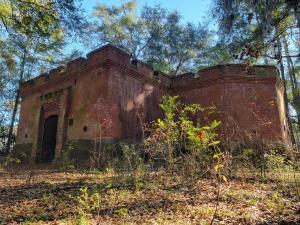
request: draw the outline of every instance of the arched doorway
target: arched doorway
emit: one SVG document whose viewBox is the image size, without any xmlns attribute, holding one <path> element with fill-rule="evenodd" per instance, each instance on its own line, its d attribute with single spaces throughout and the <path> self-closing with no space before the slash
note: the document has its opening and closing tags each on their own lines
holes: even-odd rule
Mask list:
<svg viewBox="0 0 300 225">
<path fill-rule="evenodd" d="M 57 132 L 58 116 L 56 115 L 52 115 L 45 119 L 44 122 L 43 134 L 41 150 L 40 159 L 40 161 L 45 162 L 50 162 L 54 159 L 55 153 L 56 142 Z"/>
</svg>

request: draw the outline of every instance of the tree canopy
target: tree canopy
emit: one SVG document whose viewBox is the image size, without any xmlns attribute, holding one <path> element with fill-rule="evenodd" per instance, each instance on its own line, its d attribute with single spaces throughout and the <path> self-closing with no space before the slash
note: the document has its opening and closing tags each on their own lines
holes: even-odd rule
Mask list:
<svg viewBox="0 0 300 225">
<path fill-rule="evenodd" d="M 300 2 L 296 0 L 254 0 L 250 1 L 240 0 L 214 0 L 214 14 L 219 26 L 219 36 L 222 41 L 226 43 L 234 58 L 240 62 L 253 63 L 260 63 L 277 65 L 286 90 L 286 102 L 290 102 L 287 108 L 291 107 L 290 114 L 291 121 L 298 123 L 298 130 L 300 127 L 300 84 L 299 79 L 300 63 Z"/>
<path fill-rule="evenodd" d="M 120 6 L 109 6 L 102 4 L 98 4 L 94 10 L 94 14 L 97 19 L 93 29 L 97 36 L 99 44 L 107 43 L 111 43 L 120 47 L 132 55 L 132 57 L 141 59 L 152 65 L 156 69 L 171 74 L 175 75 L 187 70 L 194 70 L 195 66 L 195 60 L 200 57 L 204 49 L 208 47 L 210 43 L 212 34 L 202 24 L 196 25 L 189 23 L 183 23 L 178 12 L 171 12 L 159 6 L 152 7 L 146 6 L 143 7 L 139 15 L 136 7 L 136 1 L 129 1 Z"/>
<path fill-rule="evenodd" d="M 0 0 L 0 63 L 1 61 L 0 72 L 1 102 L 3 106 L 0 112 L 0 117 L 5 126 L 10 123 L 9 129 L 1 129 L 9 133 L 3 136 L 7 139 L 5 151 L 9 151 L 13 137 L 13 127 L 17 118 L 17 114 L 19 99 L 19 92 L 18 94 L 19 83 L 31 78 L 50 68 L 55 64 L 60 64 L 67 55 L 62 51 L 68 40 L 81 29 L 85 20 L 80 13 L 81 12 L 75 0 L 64 0 L 60 1 L 50 0 Z M 8 112 L 12 112 L 11 120 Z"/>
</svg>

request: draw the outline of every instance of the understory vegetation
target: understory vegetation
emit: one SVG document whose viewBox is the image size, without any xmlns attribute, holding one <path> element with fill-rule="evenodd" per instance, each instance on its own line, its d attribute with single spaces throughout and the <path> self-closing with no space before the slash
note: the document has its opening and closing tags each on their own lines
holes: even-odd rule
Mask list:
<svg viewBox="0 0 300 225">
<path fill-rule="evenodd" d="M 86 169 L 78 168 L 71 156 L 74 149 L 71 144 L 64 148 L 60 165 L 32 165 L 25 167 L 17 157 L 11 156 L 2 165 L 0 180 L 0 224 L 138 224 L 279 224 L 299 224 L 300 220 L 300 184 L 300 166 L 294 152 L 272 147 L 263 153 L 251 148 L 241 148 L 238 154 L 223 148 L 216 131 L 220 125 L 219 121 L 199 120 L 204 115 L 213 115 L 215 110 L 213 107 L 204 108 L 197 104 L 183 104 L 177 96 L 165 96 L 162 100 L 161 108 L 164 113 L 163 119 L 159 119 L 150 124 L 143 125 L 144 140 L 137 144 L 125 142 L 103 147 L 105 151 L 113 151 L 118 153 L 106 159 L 108 163 L 104 166 L 99 167 L 99 163 L 87 164 Z M 91 151 L 90 157 L 102 157 L 95 146 Z"/>
<path fill-rule="evenodd" d="M 173 176 L 164 170 L 144 173 L 138 172 L 116 172 L 111 169 L 103 172 L 77 171 L 62 172 L 41 167 L 36 169 L 12 175 L 3 172 L 0 178 L 1 193 L 0 202 L 1 209 L 0 214 L 1 224 L 148 224 L 212 224 L 212 218 L 215 218 L 213 224 L 299 224 L 299 200 L 294 178 L 291 172 L 277 173 L 268 173 L 267 178 L 263 178 L 259 175 L 243 171 L 240 175 L 219 184 L 214 180 L 209 178 L 193 179 L 179 175 Z M 299 182 L 299 172 L 295 175 Z"/>
</svg>

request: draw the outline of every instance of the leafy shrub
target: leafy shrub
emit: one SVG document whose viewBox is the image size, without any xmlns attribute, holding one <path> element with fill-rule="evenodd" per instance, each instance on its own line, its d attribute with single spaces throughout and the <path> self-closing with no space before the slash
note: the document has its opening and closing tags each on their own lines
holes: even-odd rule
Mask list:
<svg viewBox="0 0 300 225">
<path fill-rule="evenodd" d="M 272 172 L 278 172 L 291 171 L 292 169 L 292 163 L 291 161 L 286 159 L 283 155 L 277 154 L 273 151 L 268 154 L 265 155 L 266 161 L 266 165 L 268 170 Z"/>
<path fill-rule="evenodd" d="M 132 144 L 128 144 L 123 142 L 124 143 L 120 143 L 120 145 L 124 160 L 127 162 L 127 168 L 130 172 L 131 171 L 137 170 L 142 168 L 144 164 L 140 154 L 138 150 L 136 145 Z"/>
<path fill-rule="evenodd" d="M 74 147 L 72 143 L 67 143 L 65 148 L 62 150 L 61 159 L 61 167 L 63 170 L 68 169 L 74 169 L 75 167 L 75 161 L 73 157 L 72 159 L 73 150 L 74 152 Z"/>
<path fill-rule="evenodd" d="M 15 145 L 13 150 L 6 159 L 14 161 L 18 164 L 21 163 L 30 163 L 32 158 L 31 157 L 32 149 L 32 145 L 30 144 L 17 144 L 19 145 Z"/>
<path fill-rule="evenodd" d="M 96 210 L 100 208 L 101 201 L 101 197 L 99 193 L 98 192 L 90 193 L 88 192 L 88 188 L 86 187 L 84 187 L 80 189 L 80 195 L 76 198 L 78 205 L 77 207 L 79 215 L 79 224 L 88 224 L 88 220 L 92 215 L 92 213 Z"/>
<path fill-rule="evenodd" d="M 18 165 L 32 162 L 31 151 L 31 144 L 18 144 L 20 145 L 16 145 L 11 153 L 7 155 L 5 159 L 0 165 L 0 171 L 11 169 L 12 174 L 13 173 L 15 172 L 14 170 Z"/>
<path fill-rule="evenodd" d="M 217 140 L 217 135 L 214 130 L 220 125 L 220 122 L 214 121 L 206 124 L 200 120 L 200 114 L 211 113 L 213 112 L 214 108 L 203 108 L 198 104 L 184 104 L 178 100 L 178 96 L 164 96 L 162 99 L 162 103 L 160 106 L 164 113 L 164 119 L 159 119 L 153 123 L 151 128 L 149 129 L 150 134 L 145 141 L 145 149 L 146 151 L 154 162 L 158 160 L 167 162 L 166 163 L 167 168 L 173 171 L 175 169 L 175 165 L 179 165 L 176 168 L 184 167 L 183 170 L 189 173 L 195 172 L 205 168 L 213 161 L 213 156 L 217 151 L 216 146 L 221 142 Z"/>
<path fill-rule="evenodd" d="M 14 155 L 9 154 L 6 158 L 4 162 L 0 164 L 0 172 L 2 172 L 6 169 L 8 169 L 8 167 L 15 166 L 21 163 L 22 161 L 21 159 L 13 156 Z M 25 153 L 21 154 L 22 159 L 27 157 L 26 153 Z"/>
</svg>

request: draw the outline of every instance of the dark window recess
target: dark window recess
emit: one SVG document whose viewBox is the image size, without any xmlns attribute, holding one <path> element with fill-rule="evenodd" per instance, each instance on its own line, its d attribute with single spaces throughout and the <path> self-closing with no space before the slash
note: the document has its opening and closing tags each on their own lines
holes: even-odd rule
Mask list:
<svg viewBox="0 0 300 225">
<path fill-rule="evenodd" d="M 44 122 L 44 126 L 42 142 L 42 148 L 38 160 L 42 162 L 51 162 L 54 158 L 55 154 L 56 140 L 57 132 L 58 116 L 56 115 L 55 115 L 48 117 Z"/>
<path fill-rule="evenodd" d="M 154 73 L 153 74 L 155 79 L 159 79 L 159 72 L 158 71 L 154 71 Z"/>
<path fill-rule="evenodd" d="M 73 126 L 74 122 L 74 120 L 73 119 L 69 119 L 69 126 Z"/>
<path fill-rule="evenodd" d="M 131 63 L 134 68 L 137 68 L 138 62 L 138 60 L 136 59 L 131 59 Z"/>
<path fill-rule="evenodd" d="M 25 138 L 28 138 L 28 136 L 29 135 L 25 134 Z"/>
<path fill-rule="evenodd" d="M 76 87 L 77 81 L 77 79 L 74 79 L 74 84 Z"/>
<path fill-rule="evenodd" d="M 46 81 L 50 80 L 50 78 L 49 74 L 45 74 L 45 76 L 44 76 Z"/>
<path fill-rule="evenodd" d="M 87 126 L 84 126 L 83 129 L 84 132 L 88 131 L 87 130 Z"/>
</svg>

